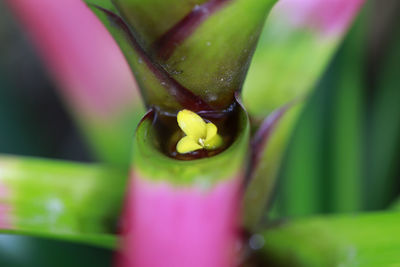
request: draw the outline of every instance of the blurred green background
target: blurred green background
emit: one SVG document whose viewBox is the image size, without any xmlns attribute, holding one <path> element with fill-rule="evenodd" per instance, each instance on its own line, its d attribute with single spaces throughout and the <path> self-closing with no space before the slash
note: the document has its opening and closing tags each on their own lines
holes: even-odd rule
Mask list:
<svg viewBox="0 0 400 267">
<path fill-rule="evenodd" d="M 377 1 L 369 1 L 369 7 L 360 15 L 341 45 L 312 94 L 297 126 L 288 151 L 275 195 L 271 218 L 299 217 L 314 214 L 349 212 L 384 209 L 389 208 L 399 196 L 400 188 L 400 19 L 400 2 L 396 0 Z M 92 161 L 92 157 L 73 122 L 54 89 L 55 85 L 47 75 L 41 62 L 24 34 L 0 1 L 0 153 L 4 153 L 84 161 Z M 109 266 L 113 257 L 110 251 L 79 245 L 35 238 L 0 235 L 0 266 Z"/>
</svg>

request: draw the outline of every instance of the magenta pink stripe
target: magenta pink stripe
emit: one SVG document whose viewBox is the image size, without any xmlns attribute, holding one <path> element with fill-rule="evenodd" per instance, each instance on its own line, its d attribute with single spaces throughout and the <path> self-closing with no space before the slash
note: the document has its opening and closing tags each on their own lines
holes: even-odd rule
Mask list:
<svg viewBox="0 0 400 267">
<path fill-rule="evenodd" d="M 125 267 L 140 267 L 144 266 L 153 267 L 226 267 L 234 266 L 234 262 L 237 257 L 235 247 L 239 241 L 238 220 L 241 177 L 221 182 L 212 188 L 202 190 L 200 185 L 194 185 L 190 187 L 182 187 L 170 185 L 165 182 L 151 182 L 133 174 L 123 224 L 124 225 L 122 245 L 122 254 L 118 259 L 118 266 Z"/>
<path fill-rule="evenodd" d="M 156 42 L 154 46 L 156 50 L 158 55 L 161 59 L 166 60 L 172 55 L 176 47 L 178 46 L 193 33 L 200 24 L 211 15 L 220 8 L 223 4 L 230 0 L 211 0 L 201 5 L 196 5 L 191 12 L 169 30 Z"/>
<path fill-rule="evenodd" d="M 12 210 L 10 205 L 4 202 L 7 199 L 9 199 L 9 195 L 10 193 L 7 187 L 4 183 L 0 182 L 0 229 L 10 229 L 12 228 L 11 215 L 11 210 Z"/>
<path fill-rule="evenodd" d="M 345 31 L 349 25 L 349 23 L 353 20 L 359 9 L 364 2 L 364 0 L 280 0 L 274 9 L 272 15 L 277 17 L 277 19 L 291 23 L 296 27 L 304 27 L 316 30 L 323 35 L 339 35 Z"/>
</svg>

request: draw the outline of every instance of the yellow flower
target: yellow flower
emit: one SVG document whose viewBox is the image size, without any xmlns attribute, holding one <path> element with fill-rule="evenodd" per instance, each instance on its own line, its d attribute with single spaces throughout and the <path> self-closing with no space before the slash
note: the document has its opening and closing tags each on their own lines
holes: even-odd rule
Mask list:
<svg viewBox="0 0 400 267">
<path fill-rule="evenodd" d="M 210 150 L 215 149 L 222 145 L 222 140 L 221 136 L 217 134 L 217 127 L 211 122 L 207 123 L 197 114 L 189 110 L 184 109 L 179 112 L 177 116 L 177 119 L 179 126 L 186 135 L 179 141 L 176 148 L 178 152 L 182 154 L 205 148 L 205 149 Z"/>
</svg>

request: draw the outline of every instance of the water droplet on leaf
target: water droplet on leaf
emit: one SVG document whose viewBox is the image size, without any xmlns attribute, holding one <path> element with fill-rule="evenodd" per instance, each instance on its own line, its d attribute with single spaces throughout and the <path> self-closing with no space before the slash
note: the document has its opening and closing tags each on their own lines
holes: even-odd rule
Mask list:
<svg viewBox="0 0 400 267">
<path fill-rule="evenodd" d="M 251 236 L 249 240 L 249 244 L 250 248 L 254 250 L 258 250 L 262 248 L 264 246 L 265 242 L 264 237 L 259 234 L 255 234 Z"/>
</svg>

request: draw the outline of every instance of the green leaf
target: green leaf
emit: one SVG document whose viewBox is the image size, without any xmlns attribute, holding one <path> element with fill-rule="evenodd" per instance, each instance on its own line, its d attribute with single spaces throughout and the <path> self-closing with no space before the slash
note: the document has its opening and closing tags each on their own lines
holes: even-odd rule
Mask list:
<svg viewBox="0 0 400 267">
<path fill-rule="evenodd" d="M 134 150 L 130 186 L 123 220 L 128 222 L 126 231 L 122 231 L 122 253 L 127 262 L 142 266 L 174 266 L 179 262 L 197 262 L 199 266 L 231 266 L 233 249 L 238 237 L 237 229 L 241 194 L 241 188 L 246 169 L 249 143 L 249 120 L 247 114 L 242 106 L 236 105 L 232 118 L 225 122 L 232 125 L 236 130 L 234 138 L 226 136 L 225 132 L 221 131 L 220 135 L 226 148 L 222 147 L 212 150 L 197 150 L 188 154 L 180 154 L 174 149 L 183 132 L 179 127 L 175 117 L 171 117 L 168 126 L 176 125 L 175 130 L 168 134 L 157 129 L 161 120 L 165 119 L 152 110 L 147 114 L 139 125 L 134 140 Z M 221 118 L 202 117 L 215 124 L 221 123 Z M 152 257 L 160 253 L 171 256 L 162 260 Z M 173 148 L 169 154 L 168 147 Z"/>
<path fill-rule="evenodd" d="M 357 13 L 359 7 L 363 1 L 357 0 L 344 1 L 340 0 L 325 1 L 321 0 L 308 1 L 304 3 L 296 0 L 281 0 L 274 8 L 267 20 L 258 45 L 245 82 L 243 92 L 243 101 L 251 116 L 258 117 L 264 117 L 269 113 L 292 100 L 307 94 L 318 80 L 341 40 L 351 20 Z"/>
<path fill-rule="evenodd" d="M 113 2 L 120 12 L 120 13 L 138 34 L 141 38 L 143 45 L 148 49 L 160 39 L 167 32 L 183 19 L 196 7 L 208 1 L 206 0 L 195 0 L 191 1 L 183 0 L 149 0 L 145 1 L 135 0 L 114 0 Z"/>
<path fill-rule="evenodd" d="M 141 90 L 142 95 L 148 107 L 152 106 L 161 107 L 167 111 L 175 111 L 185 107 L 194 111 L 198 111 L 203 109 L 207 109 L 207 104 L 181 85 L 171 78 L 167 71 L 160 66 L 160 64 L 152 60 L 136 39 L 129 27 L 118 14 L 103 8 L 99 6 L 90 4 L 89 6 L 111 33 L 119 45 L 126 58 L 129 65 L 135 74 L 136 80 Z"/>
<path fill-rule="evenodd" d="M 187 108 L 194 111 L 209 110 L 220 110 L 228 108 L 234 101 L 234 94 L 241 89 L 257 40 L 266 16 L 275 1 L 247 0 L 215 0 L 205 3 L 185 1 L 178 9 L 162 8 L 178 1 L 146 1 L 123 0 L 115 1 L 115 6 L 118 12 L 103 3 L 96 0 L 86 0 L 89 6 L 107 27 L 119 44 L 136 76 L 146 103 L 148 107 L 153 106 L 168 111 L 175 112 L 183 108 Z"/>
<path fill-rule="evenodd" d="M 393 31 L 388 34 L 393 40 L 389 45 L 380 67 L 377 68 L 377 80 L 374 92 L 371 96 L 370 117 L 368 128 L 366 132 L 368 145 L 367 150 L 366 172 L 365 173 L 367 184 L 367 192 L 365 196 L 367 209 L 378 209 L 387 207 L 398 193 L 399 183 L 398 175 L 399 171 L 400 147 L 400 111 L 399 107 L 400 99 L 400 83 L 399 79 L 400 59 L 400 32 L 399 28 L 400 22 L 396 13 L 397 27 L 393 27 Z"/>
<path fill-rule="evenodd" d="M 326 208 L 331 212 L 346 212 L 363 210 L 363 196 L 364 198 L 363 185 L 362 163 L 363 157 L 363 132 L 365 131 L 363 117 L 365 113 L 363 97 L 364 88 L 368 85 L 363 81 L 366 63 L 365 50 L 361 48 L 365 44 L 367 37 L 367 12 L 362 12 L 338 51 L 338 53 L 332 64 L 332 70 L 329 77 L 326 82 L 326 86 L 329 90 L 328 95 L 330 102 L 328 106 L 328 113 L 326 117 L 326 126 L 329 140 L 326 144 L 327 157 L 325 158 L 327 169 L 324 176 L 329 182 L 329 202 Z"/>
<path fill-rule="evenodd" d="M 243 216 L 243 225 L 249 230 L 255 230 L 259 226 L 271 203 L 272 194 L 276 186 L 278 175 L 282 167 L 282 162 L 293 132 L 293 129 L 302 110 L 304 101 L 300 101 L 292 103 L 277 110 L 266 118 L 256 133 L 252 143 L 252 161 L 249 168 L 249 177 L 250 181 L 244 195 Z"/>
<path fill-rule="evenodd" d="M 329 212 L 338 212 L 362 210 L 363 206 L 362 151 L 363 122 L 361 118 L 363 110 L 362 95 L 362 90 L 364 86 L 362 82 L 364 53 L 361 48 L 365 41 L 365 26 L 366 12 L 358 20 L 338 50 L 333 60 L 321 78 L 304 110 L 294 134 L 293 140 L 286 159 L 281 178 L 282 182 L 279 189 L 276 205 L 276 216 L 301 216 Z"/>
<path fill-rule="evenodd" d="M 321 174 L 324 167 L 323 162 L 324 141 L 322 124 L 325 120 L 323 111 L 327 103 L 327 100 L 322 89 L 324 86 L 318 86 L 313 94 L 309 97 L 299 118 L 298 123 L 293 132 L 293 136 L 283 163 L 279 179 L 280 183 L 278 184 L 276 197 L 274 200 L 273 212 L 268 215 L 271 217 L 279 217 L 294 216 L 310 214 L 321 212 L 323 206 L 324 192 L 322 189 L 322 183 Z"/>
<path fill-rule="evenodd" d="M 51 239 L 42 238 L 9 234 L 0 234 L 0 266 L 15 267 L 29 267 L 33 266 L 48 267 L 72 267 L 70 266 L 79 267 L 95 266 L 98 267 L 111 267 L 115 255 L 114 251 L 106 248 L 96 247 L 90 245 Z"/>
<path fill-rule="evenodd" d="M 397 198 L 395 202 L 391 205 L 391 208 L 394 210 L 400 211 L 400 198 Z"/>
<path fill-rule="evenodd" d="M 110 248 L 114 247 L 116 240 L 115 231 L 122 201 L 127 173 L 122 171 L 93 164 L 85 164 L 39 159 L 21 158 L 6 156 L 0 156 L 0 232 L 21 234 L 75 241 Z"/>
<path fill-rule="evenodd" d="M 380 266 L 395 266 L 399 264 L 400 239 L 398 233 L 400 222 L 400 212 L 379 212 L 375 213 L 367 213 L 356 215 L 347 215 L 318 217 L 291 221 L 266 230 L 249 240 L 260 240 L 264 245 L 261 249 L 254 251 L 253 260 L 257 262 L 258 266 L 265 266 L 272 262 L 277 266 L 305 266 L 309 267 L 326 266 L 342 266 L 346 267 L 355 266 L 371 267 Z"/>
<path fill-rule="evenodd" d="M 171 75 L 184 86 L 199 96 L 216 109 L 227 108 L 234 100 L 234 92 L 241 90 L 261 29 L 267 14 L 275 2 L 274 0 L 261 1 L 257 0 L 237 0 L 235 1 L 228 1 L 211 15 L 186 39 L 177 46 L 172 54 L 163 64 Z M 210 3 L 224 1 L 210 1 Z"/>
</svg>

